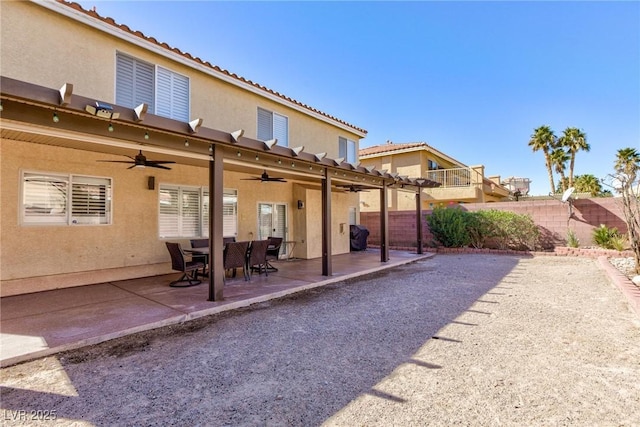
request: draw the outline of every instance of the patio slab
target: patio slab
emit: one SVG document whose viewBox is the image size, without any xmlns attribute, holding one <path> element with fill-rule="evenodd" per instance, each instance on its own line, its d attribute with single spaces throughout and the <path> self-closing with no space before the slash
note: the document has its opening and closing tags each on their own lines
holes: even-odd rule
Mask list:
<svg viewBox="0 0 640 427">
<path fill-rule="evenodd" d="M 308 289 L 383 270 L 434 256 L 433 252 L 421 255 L 402 251 L 390 251 L 390 262 L 380 262 L 380 251 L 375 249 L 332 257 L 332 277 L 321 276 L 321 259 L 281 261 L 273 263 L 279 271 L 260 275 L 254 273 L 250 281 L 244 281 L 242 272 L 226 282 L 223 301 L 208 301 L 208 282 L 186 288 L 171 288 L 169 283 L 179 277 L 178 273 L 7 297 L 0 299 L 0 366 L 6 366 L 71 349 L 94 344 L 138 332 L 181 322 L 258 303 Z"/>
</svg>

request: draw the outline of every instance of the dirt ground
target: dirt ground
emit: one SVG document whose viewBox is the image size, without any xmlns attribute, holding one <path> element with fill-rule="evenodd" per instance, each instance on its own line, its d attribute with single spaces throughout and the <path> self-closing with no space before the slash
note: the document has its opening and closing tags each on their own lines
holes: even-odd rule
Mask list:
<svg viewBox="0 0 640 427">
<path fill-rule="evenodd" d="M 141 425 L 274 426 L 472 426 L 640 426 L 640 321 L 594 260 L 577 258 L 444 254 L 377 274 L 179 325 L 142 333 L 0 370 L 2 425 L 137 426 Z"/>
</svg>

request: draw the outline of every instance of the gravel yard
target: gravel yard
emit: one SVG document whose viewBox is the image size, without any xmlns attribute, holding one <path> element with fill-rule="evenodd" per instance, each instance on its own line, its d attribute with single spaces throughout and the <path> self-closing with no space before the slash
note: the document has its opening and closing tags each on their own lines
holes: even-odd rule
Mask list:
<svg viewBox="0 0 640 427">
<path fill-rule="evenodd" d="M 363 278 L 327 286 L 243 309 L 135 335 L 0 370 L 2 425 L 50 425 L 53 417 L 59 425 L 123 426 L 127 425 L 290 426 L 448 426 L 452 425 L 503 426 L 640 426 L 640 321 L 594 260 L 580 258 L 446 254 Z"/>
</svg>

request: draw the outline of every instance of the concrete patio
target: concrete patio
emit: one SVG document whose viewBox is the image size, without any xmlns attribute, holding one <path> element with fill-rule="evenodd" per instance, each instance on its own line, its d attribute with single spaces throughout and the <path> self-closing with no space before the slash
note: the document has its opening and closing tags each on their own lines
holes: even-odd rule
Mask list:
<svg viewBox="0 0 640 427">
<path fill-rule="evenodd" d="M 178 323 L 221 312 L 231 310 L 305 290 L 356 277 L 434 256 L 432 252 L 421 255 L 403 251 L 390 251 L 390 262 L 380 263 L 380 251 L 375 248 L 365 251 L 333 256 L 333 273 L 331 277 L 322 276 L 321 259 L 280 261 L 273 264 L 280 270 L 266 275 L 253 274 L 251 282 L 245 282 L 240 272 L 235 279 L 227 279 L 223 301 L 208 302 L 208 283 L 186 288 L 171 288 L 169 283 L 179 277 L 179 273 L 167 275 L 142 278 L 7 297 L 0 299 L 0 366 L 6 366 L 67 350 L 98 343 L 133 333 Z"/>
</svg>

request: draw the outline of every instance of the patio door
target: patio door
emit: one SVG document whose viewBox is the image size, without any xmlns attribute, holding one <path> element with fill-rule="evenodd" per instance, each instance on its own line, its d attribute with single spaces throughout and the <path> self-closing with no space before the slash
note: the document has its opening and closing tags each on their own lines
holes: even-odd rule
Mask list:
<svg viewBox="0 0 640 427">
<path fill-rule="evenodd" d="M 258 239 L 263 240 L 270 236 L 283 238 L 286 242 L 288 229 L 287 224 L 287 205 L 279 203 L 258 203 Z M 287 245 L 282 244 L 280 254 L 282 255 L 286 255 Z"/>
</svg>

